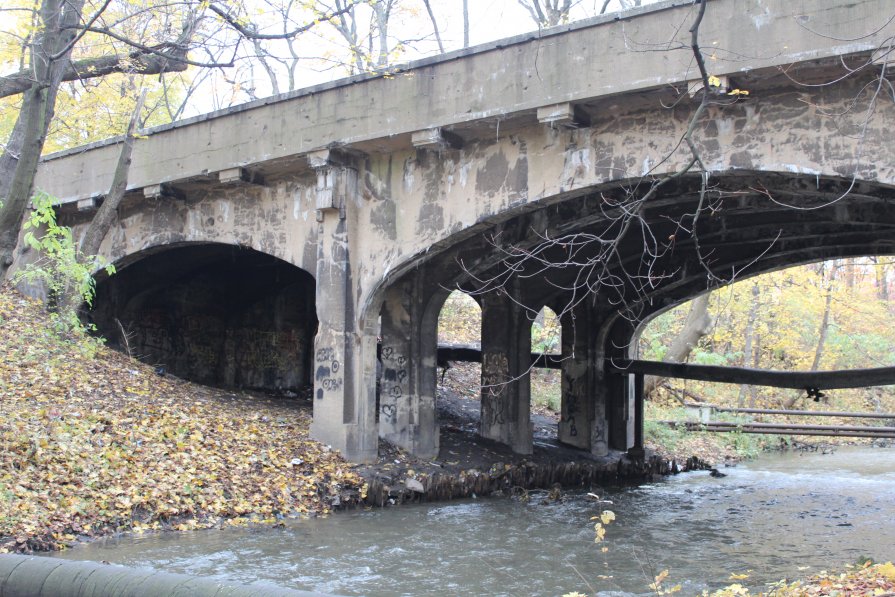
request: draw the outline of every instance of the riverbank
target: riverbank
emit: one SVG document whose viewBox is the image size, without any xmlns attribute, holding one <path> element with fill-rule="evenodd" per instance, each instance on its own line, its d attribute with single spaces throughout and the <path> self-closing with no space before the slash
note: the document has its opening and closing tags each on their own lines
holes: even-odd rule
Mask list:
<svg viewBox="0 0 895 597">
<path fill-rule="evenodd" d="M 184 530 L 251 523 L 276 524 L 282 517 L 325 514 L 346 494 L 363 496 L 363 479 L 337 454 L 309 438 L 310 409 L 268 397 L 215 390 L 156 373 L 154 368 L 107 349 L 77 332 L 62 338 L 53 332 L 42 305 L 5 287 L 0 293 L 0 429 L 0 552 L 27 552 L 59 549 L 76 542 L 127 531 Z"/>
<path fill-rule="evenodd" d="M 277 525 L 286 517 L 322 515 L 338 508 L 466 497 L 563 485 L 586 486 L 640 480 L 686 468 L 654 456 L 637 463 L 619 452 L 598 460 L 582 459 L 582 454 L 549 441 L 549 421 L 535 417 L 539 431 L 534 455 L 515 455 L 506 447 L 476 436 L 477 402 L 442 395 L 442 453 L 434 460 L 418 460 L 383 442 L 377 464 L 355 467 L 328 448 L 308 438 L 312 406 L 308 397 L 267 395 L 210 388 L 179 380 L 109 349 L 81 333 L 54 334 L 43 305 L 8 288 L 0 290 L 0 482 L 0 553 L 56 550 L 80 541 L 126 532 L 197 529 L 250 524 Z"/>
</svg>

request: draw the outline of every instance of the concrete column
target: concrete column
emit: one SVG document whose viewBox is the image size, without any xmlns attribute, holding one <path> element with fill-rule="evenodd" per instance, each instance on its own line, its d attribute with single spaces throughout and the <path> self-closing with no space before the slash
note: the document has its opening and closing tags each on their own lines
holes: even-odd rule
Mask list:
<svg viewBox="0 0 895 597">
<path fill-rule="evenodd" d="M 596 456 L 605 456 L 608 452 L 608 432 L 606 416 L 606 393 L 604 385 L 602 361 L 598 343 L 599 318 L 591 305 L 585 302 L 575 306 L 561 318 L 563 347 L 561 419 L 558 428 L 559 441 L 589 451 Z"/>
<path fill-rule="evenodd" d="M 634 375 L 603 374 L 602 386 L 605 392 L 606 408 L 606 416 L 608 423 L 608 442 L 611 449 L 625 451 L 634 446 L 635 434 L 635 400 Z M 616 316 L 604 325 L 600 333 L 603 358 L 628 358 L 634 332 L 633 326 L 626 320 Z"/>
<path fill-rule="evenodd" d="M 357 171 L 343 160 L 327 151 L 314 153 L 308 160 L 318 175 L 317 198 L 318 245 L 316 280 L 316 303 L 319 326 L 315 340 L 314 363 L 314 399 L 312 437 L 337 449 L 349 460 L 362 462 L 373 461 L 377 454 L 378 440 L 376 436 L 375 413 L 375 362 L 376 342 L 375 331 L 359 329 L 356 321 L 350 252 L 352 220 L 348 211 L 357 193 Z"/>
<path fill-rule="evenodd" d="M 593 365 L 594 355 L 592 337 L 587 324 L 589 319 L 587 310 L 579 307 L 574 315 L 569 313 L 561 318 L 562 332 L 561 418 L 558 425 L 558 438 L 560 442 L 582 449 L 589 450 L 591 446 L 590 426 L 594 415 L 594 396 L 593 389 L 595 372 Z"/>
<path fill-rule="evenodd" d="M 481 409 L 481 435 L 508 445 L 518 454 L 531 454 L 533 430 L 530 420 L 530 387 L 529 370 L 531 362 L 531 322 L 522 308 L 505 295 L 494 292 L 482 295 L 482 382 Z"/>
<path fill-rule="evenodd" d="M 439 453 L 439 431 L 436 423 L 435 406 L 436 390 L 435 379 L 436 373 L 437 315 L 433 323 L 425 315 L 423 297 L 431 296 L 432 292 L 423 292 L 419 278 L 392 285 L 386 292 L 381 312 L 381 347 L 380 358 L 382 366 L 379 405 L 379 436 L 421 458 L 435 458 Z"/>
</svg>

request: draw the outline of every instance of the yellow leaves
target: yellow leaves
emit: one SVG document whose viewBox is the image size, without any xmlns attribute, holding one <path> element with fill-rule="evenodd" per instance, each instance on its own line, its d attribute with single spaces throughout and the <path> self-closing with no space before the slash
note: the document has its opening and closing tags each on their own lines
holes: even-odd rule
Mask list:
<svg viewBox="0 0 895 597">
<path fill-rule="evenodd" d="M 337 495 L 339 487 L 362 490 L 360 479 L 337 455 L 306 439 L 310 413 L 287 406 L 263 403 L 250 396 L 222 399 L 215 391 L 158 377 L 151 369 L 103 348 L 90 360 L 70 346 L 47 345 L 39 333 L 40 307 L 4 289 L 0 294 L 0 313 L 6 313 L 0 332 L 0 378 L 0 538 L 0 551 L 24 549 L 16 537 L 45 548 L 55 548 L 71 534 L 89 535 L 118 528 L 145 531 L 159 528 L 164 517 L 166 527 L 188 529 L 220 525 L 221 518 L 257 514 L 259 523 L 294 514 L 325 512 L 325 495 Z M 56 355 L 51 375 L 35 368 L 25 349 Z M 6 470 L 15 471 L 14 482 L 3 478 Z M 302 466 L 289 466 L 293 459 L 303 462 Z M 249 419 L 254 431 L 241 423 Z M 69 398 L 74 392 L 84 400 Z M 26 388 L 33 397 L 23 398 Z M 35 462 L 24 461 L 30 453 Z"/>
<path fill-rule="evenodd" d="M 745 574 L 731 573 L 729 577 L 729 580 L 744 580 L 748 578 L 749 578 L 749 574 Z"/>
<path fill-rule="evenodd" d="M 848 566 L 848 572 L 834 573 L 822 571 L 810 578 L 788 584 L 785 580 L 769 584 L 772 591 L 767 593 L 776 597 L 807 597 L 831 595 L 885 595 L 895 593 L 895 567 L 890 563 L 875 565 L 871 564 L 858 567 Z M 739 583 L 735 583 L 712 593 L 710 597 L 740 597 L 753 595 L 748 589 Z M 741 575 L 732 575 L 731 579 Z M 760 592 L 757 597 L 765 594 Z"/>
<path fill-rule="evenodd" d="M 722 83 L 721 79 L 719 77 L 715 76 L 709 76 L 708 78 L 708 82 L 710 87 L 721 87 Z"/>
<path fill-rule="evenodd" d="M 895 581 L 895 565 L 891 562 L 887 562 L 876 566 L 877 572 L 883 577 L 891 581 Z"/>
<path fill-rule="evenodd" d="M 730 90 L 727 94 L 727 95 L 732 96 L 746 96 L 750 95 L 748 90 L 743 90 L 736 88 L 737 89 Z"/>
<path fill-rule="evenodd" d="M 599 543 L 603 541 L 605 537 L 606 531 L 605 525 L 608 525 L 616 519 L 615 513 L 606 509 L 598 516 L 594 516 L 590 518 L 591 521 L 596 520 L 600 521 L 595 523 L 594 528 L 595 535 L 594 542 Z M 607 549 L 603 548 L 601 551 L 606 554 Z"/>
<path fill-rule="evenodd" d="M 658 595 L 670 595 L 680 591 L 682 587 L 680 584 L 675 585 L 669 588 L 663 588 L 662 583 L 666 580 L 669 575 L 669 571 L 666 569 L 654 577 L 654 582 L 649 585 L 650 589 Z"/>
</svg>

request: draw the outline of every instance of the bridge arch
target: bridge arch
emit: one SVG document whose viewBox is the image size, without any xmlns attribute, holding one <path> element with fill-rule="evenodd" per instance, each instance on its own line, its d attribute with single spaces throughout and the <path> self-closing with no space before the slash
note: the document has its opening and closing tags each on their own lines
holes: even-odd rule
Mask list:
<svg viewBox="0 0 895 597">
<path fill-rule="evenodd" d="M 488 280 L 501 280 L 492 290 L 481 295 L 485 329 L 489 320 L 499 322 L 482 336 L 500 340 L 492 352 L 509 358 L 501 373 L 508 380 L 526 371 L 531 336 L 527 311 L 547 303 L 563 317 L 563 412 L 559 440 L 597 454 L 630 448 L 634 432 L 632 388 L 622 376 L 606 376 L 602 359 L 615 355 L 626 356 L 638 321 L 705 291 L 709 286 L 800 263 L 853 255 L 895 253 L 895 211 L 888 209 L 895 192 L 889 185 L 834 176 L 828 177 L 787 172 L 733 171 L 714 173 L 708 187 L 710 206 L 696 223 L 691 216 L 706 196 L 700 178 L 687 175 L 667 185 L 637 214 L 643 229 L 618 240 L 618 257 L 608 268 L 614 287 L 581 283 L 582 261 L 599 253 L 586 247 L 578 253 L 578 263 L 555 268 L 506 267 L 507 247 L 530 250 L 545 239 L 586 233 L 598 237 L 613 214 L 606 206 L 606 197 L 624 198 L 631 186 L 645 183 L 641 178 L 611 185 L 602 185 L 506 210 L 478 223 L 474 234 L 467 230 L 441 242 L 426 254 L 418 254 L 390 272 L 401 283 L 383 282 L 381 288 L 393 288 L 401 284 L 419 302 L 421 315 L 431 304 L 440 307 L 448 287 L 487 289 Z M 528 405 L 527 378 L 525 387 L 508 392 L 511 401 L 501 407 L 516 423 L 493 436 L 523 453 L 532 449 L 527 417 L 516 411 Z M 432 330 L 416 339 L 428 351 L 418 374 L 420 379 L 435 379 Z M 648 275 L 640 269 L 647 235 L 654 239 Z M 561 263 L 561 246 L 550 248 L 540 256 Z M 620 313 L 619 304 L 628 304 L 628 313 Z M 416 316 L 410 314 L 407 325 L 413 327 Z M 483 403 L 483 415 L 488 416 L 489 407 Z"/>
<path fill-rule="evenodd" d="M 317 322 L 315 307 L 315 282 L 311 274 L 276 257 L 250 249 L 219 243 L 176 243 L 131 254 L 116 263 L 117 271 L 114 275 L 98 277 L 95 307 L 88 316 L 110 344 L 179 377 L 211 385 L 273 391 L 301 392 L 313 383 L 311 367 Z"/>
</svg>

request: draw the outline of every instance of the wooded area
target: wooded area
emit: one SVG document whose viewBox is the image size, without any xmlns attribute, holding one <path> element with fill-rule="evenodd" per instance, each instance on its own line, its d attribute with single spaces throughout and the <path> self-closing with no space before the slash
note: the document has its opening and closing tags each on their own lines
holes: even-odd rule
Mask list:
<svg viewBox="0 0 895 597">
<path fill-rule="evenodd" d="M 891 301 L 893 282 L 893 261 L 889 257 L 869 256 L 795 267 L 752 278 L 712 292 L 708 304 L 712 324 L 694 346 L 688 360 L 691 364 L 765 370 L 806 372 L 804 379 L 790 375 L 739 377 L 733 379 L 740 387 L 697 381 L 667 380 L 659 392 L 682 401 L 700 400 L 732 406 L 788 408 L 811 401 L 804 387 L 820 387 L 809 373 L 817 371 L 851 370 L 840 375 L 852 382 L 837 387 L 860 387 L 886 383 L 891 376 L 884 370 L 895 362 L 895 304 Z M 656 318 L 645 327 L 640 339 L 640 359 L 660 362 L 666 355 L 669 343 L 684 325 L 691 306 L 684 304 Z M 828 392 L 823 400 L 847 410 L 892 411 L 893 393 L 891 386 Z M 764 378 L 796 390 L 781 390 L 758 385 Z M 862 369 L 876 372 L 864 374 L 857 371 Z"/>
</svg>

